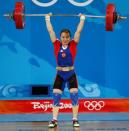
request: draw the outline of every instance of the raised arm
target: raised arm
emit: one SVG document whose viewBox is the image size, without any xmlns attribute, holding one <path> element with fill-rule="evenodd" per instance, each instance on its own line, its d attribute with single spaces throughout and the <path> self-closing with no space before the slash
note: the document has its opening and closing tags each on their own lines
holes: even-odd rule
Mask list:
<svg viewBox="0 0 129 131">
<path fill-rule="evenodd" d="M 57 38 L 56 39 L 56 35 L 53 29 L 53 27 L 51 23 L 50 18 L 51 14 L 47 14 L 45 17 L 46 25 L 48 31 L 52 42 L 53 44 L 55 42 Z"/>
<path fill-rule="evenodd" d="M 80 35 L 84 26 L 85 20 L 85 15 L 82 15 L 81 13 L 80 17 L 80 21 L 77 27 L 77 29 L 74 35 L 74 40 L 77 44 L 78 43 L 80 39 Z"/>
</svg>

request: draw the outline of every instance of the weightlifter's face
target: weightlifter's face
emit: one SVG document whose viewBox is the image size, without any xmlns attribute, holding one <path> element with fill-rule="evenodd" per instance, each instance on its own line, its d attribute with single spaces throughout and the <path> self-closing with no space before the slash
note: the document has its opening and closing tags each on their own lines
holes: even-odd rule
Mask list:
<svg viewBox="0 0 129 131">
<path fill-rule="evenodd" d="M 63 46 L 65 46 L 69 44 L 70 40 L 70 34 L 65 32 L 62 32 L 60 38 Z"/>
</svg>

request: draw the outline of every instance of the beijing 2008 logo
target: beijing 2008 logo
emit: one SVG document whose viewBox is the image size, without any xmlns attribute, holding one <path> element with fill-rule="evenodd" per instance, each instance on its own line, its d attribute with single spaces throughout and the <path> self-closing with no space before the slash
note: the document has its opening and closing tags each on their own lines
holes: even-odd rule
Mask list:
<svg viewBox="0 0 129 131">
<path fill-rule="evenodd" d="M 101 110 L 105 105 L 104 101 L 85 101 L 84 103 L 84 107 L 85 107 L 89 110 Z"/>
<path fill-rule="evenodd" d="M 45 2 L 41 2 L 38 0 L 32 0 L 32 2 L 39 6 L 44 7 L 46 7 L 54 5 L 58 0 L 50 0 L 52 1 L 48 2 L 43 3 Z M 84 2 L 76 2 L 76 0 L 68 0 L 70 3 L 76 6 L 86 6 L 92 3 L 94 0 L 87 0 Z"/>
</svg>

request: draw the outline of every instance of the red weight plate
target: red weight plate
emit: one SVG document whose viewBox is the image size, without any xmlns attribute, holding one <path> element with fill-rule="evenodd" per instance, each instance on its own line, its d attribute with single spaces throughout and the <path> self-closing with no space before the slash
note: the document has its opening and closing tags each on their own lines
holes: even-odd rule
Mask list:
<svg viewBox="0 0 129 131">
<path fill-rule="evenodd" d="M 115 6 L 114 4 L 109 4 L 107 5 L 106 14 L 106 30 L 109 31 L 113 31 L 114 22 L 114 18 Z"/>
<path fill-rule="evenodd" d="M 22 2 L 16 2 L 15 7 L 14 13 L 13 16 L 15 23 L 17 29 L 23 29 L 25 25 L 24 18 L 24 3 Z"/>
</svg>

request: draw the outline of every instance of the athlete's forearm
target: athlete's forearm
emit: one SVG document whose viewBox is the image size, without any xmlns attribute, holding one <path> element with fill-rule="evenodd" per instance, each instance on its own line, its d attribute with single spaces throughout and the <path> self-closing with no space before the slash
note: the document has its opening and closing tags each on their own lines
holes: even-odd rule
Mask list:
<svg viewBox="0 0 129 131">
<path fill-rule="evenodd" d="M 46 25 L 48 32 L 54 32 L 52 24 L 51 24 L 50 20 L 44 20 L 46 21 Z"/>
<path fill-rule="evenodd" d="M 53 42 L 56 40 L 56 35 L 54 31 L 53 27 L 50 20 L 50 15 L 47 15 L 45 18 L 47 30 L 48 30 L 52 43 Z"/>
<path fill-rule="evenodd" d="M 77 28 L 76 32 L 79 33 L 81 33 L 84 26 L 85 21 L 80 19 L 80 21 Z"/>
<path fill-rule="evenodd" d="M 80 39 L 80 35 L 84 26 L 85 20 L 85 16 L 83 15 L 81 15 L 79 25 L 78 23 L 77 29 L 75 33 L 74 38 L 75 42 L 77 42 L 78 43 Z"/>
</svg>

